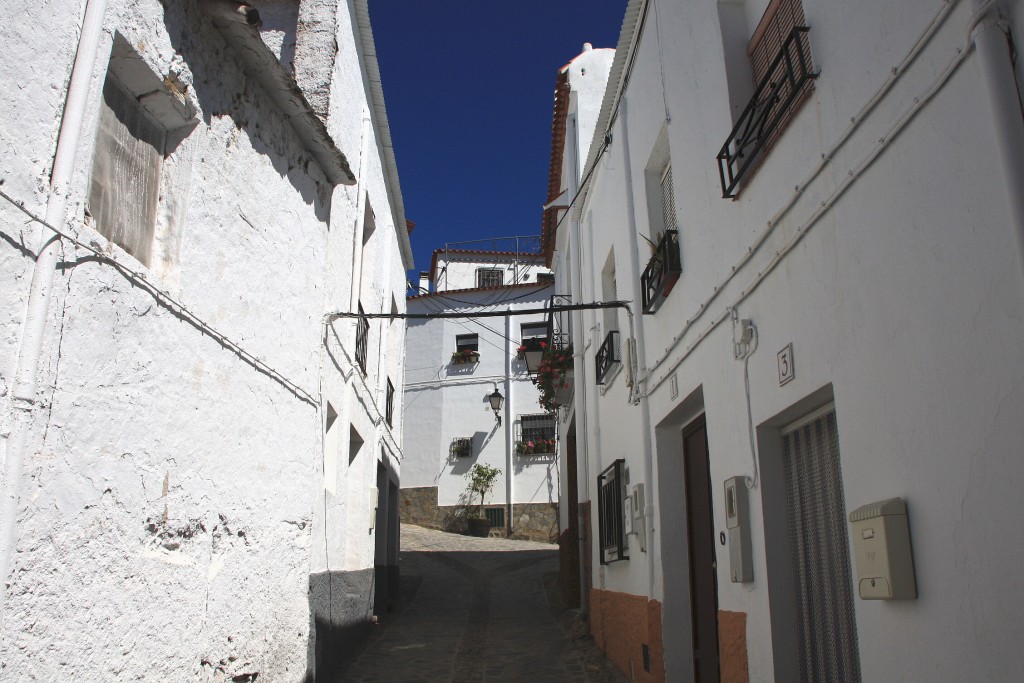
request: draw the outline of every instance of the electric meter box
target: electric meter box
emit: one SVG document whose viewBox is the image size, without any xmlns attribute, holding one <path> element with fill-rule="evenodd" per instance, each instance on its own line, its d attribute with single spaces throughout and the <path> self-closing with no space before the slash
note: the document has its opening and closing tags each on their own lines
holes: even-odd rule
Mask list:
<svg viewBox="0 0 1024 683">
<path fill-rule="evenodd" d="M 863 506 L 850 513 L 859 595 L 862 599 L 915 599 L 917 595 L 906 505 L 901 498 L 892 498 Z"/>
</svg>

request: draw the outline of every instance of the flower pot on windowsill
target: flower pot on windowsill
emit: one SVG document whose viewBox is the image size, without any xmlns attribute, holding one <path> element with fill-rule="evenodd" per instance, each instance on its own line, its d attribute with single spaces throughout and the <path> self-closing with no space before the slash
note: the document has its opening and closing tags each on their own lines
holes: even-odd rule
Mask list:
<svg viewBox="0 0 1024 683">
<path fill-rule="evenodd" d="M 473 351 L 458 351 L 452 354 L 451 361 L 452 364 L 474 364 L 479 362 L 480 355 L 479 352 Z"/>
</svg>

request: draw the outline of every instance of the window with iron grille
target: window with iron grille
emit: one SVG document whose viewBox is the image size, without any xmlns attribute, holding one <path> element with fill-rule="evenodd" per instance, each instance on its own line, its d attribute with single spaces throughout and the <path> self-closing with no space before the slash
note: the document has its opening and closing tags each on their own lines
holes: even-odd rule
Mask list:
<svg viewBox="0 0 1024 683">
<path fill-rule="evenodd" d="M 458 437 L 453 439 L 450 445 L 449 455 L 458 458 L 472 456 L 472 437 Z"/>
<path fill-rule="evenodd" d="M 501 268 L 478 268 L 476 272 L 477 278 L 477 287 L 489 287 L 500 286 L 504 284 L 503 280 L 504 272 Z"/>
<path fill-rule="evenodd" d="M 555 277 L 554 273 L 537 273 L 537 282 L 540 284 L 551 284 L 553 285 L 555 281 Z"/>
<path fill-rule="evenodd" d="M 595 357 L 596 371 L 596 383 L 599 385 L 604 384 L 606 378 L 617 363 L 621 363 L 620 344 L 619 338 L 620 334 L 618 330 L 613 330 L 608 333 L 604 342 L 599 349 Z"/>
<path fill-rule="evenodd" d="M 363 375 L 367 373 L 367 353 L 369 330 L 369 320 L 365 317 L 365 313 L 360 302 L 358 305 L 358 315 L 356 328 L 355 353 L 356 360 Z"/>
<path fill-rule="evenodd" d="M 555 453 L 556 433 L 556 416 L 552 413 L 542 413 L 538 414 L 519 415 L 519 433 L 516 446 L 516 452 L 520 455 L 538 455 L 551 454 Z"/>
<path fill-rule="evenodd" d="M 390 379 L 387 380 L 386 395 L 386 421 L 389 427 L 393 427 L 394 405 L 395 388 Z"/>
<path fill-rule="evenodd" d="M 720 176 L 724 198 L 735 198 L 740 181 L 755 170 L 768 151 L 772 148 L 813 89 L 813 82 L 818 74 L 814 72 L 807 26 L 800 0 L 771 0 L 747 47 L 754 88 L 754 92 L 735 124 L 718 156 Z"/>
<path fill-rule="evenodd" d="M 829 406 L 783 430 L 783 468 L 791 560 L 795 582 L 795 612 L 800 652 L 800 681 L 861 681 L 860 674 L 852 579 L 835 409 Z"/>
<path fill-rule="evenodd" d="M 599 507 L 598 511 L 599 533 L 601 548 L 600 563 L 607 564 L 628 558 L 625 545 L 624 508 L 623 503 L 625 492 L 623 477 L 624 459 L 618 459 L 598 476 Z"/>
<path fill-rule="evenodd" d="M 484 513 L 487 520 L 492 528 L 503 528 L 505 525 L 505 512 L 504 508 L 496 507 L 491 508 L 485 508 Z"/>
<path fill-rule="evenodd" d="M 666 231 L 676 229 L 676 207 L 674 195 L 673 180 L 671 163 L 667 163 L 662 172 L 660 183 L 662 223 Z"/>
</svg>

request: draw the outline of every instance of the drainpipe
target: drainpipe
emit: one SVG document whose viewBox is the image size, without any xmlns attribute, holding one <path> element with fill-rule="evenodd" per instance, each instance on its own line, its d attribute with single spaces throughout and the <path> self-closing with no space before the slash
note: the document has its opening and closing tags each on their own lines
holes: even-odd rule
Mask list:
<svg viewBox="0 0 1024 683">
<path fill-rule="evenodd" d="M 1007 35 L 999 25 L 998 7 L 1004 3 L 982 0 L 972 0 L 972 6 L 977 13 L 971 36 L 979 55 L 984 85 L 989 101 L 1004 184 L 1009 202 L 1010 218 L 1013 226 L 1018 256 L 1018 264 L 1024 278 L 1024 194 L 1021 190 L 1024 186 L 1024 118 Z"/>
<path fill-rule="evenodd" d="M 644 478 L 646 489 L 644 514 L 645 520 L 646 546 L 648 569 L 648 598 L 654 599 L 656 565 L 655 561 L 654 506 L 655 489 L 649 401 L 645 398 L 640 399 L 642 429 L 641 431 L 644 462 Z M 627 214 L 629 221 L 630 247 L 633 265 L 643 263 L 640 259 L 631 163 L 628 128 L 628 102 L 624 96 L 620 101 L 620 116 L 625 168 L 626 185 Z M 642 370 L 646 368 L 646 358 L 643 316 L 640 315 L 636 325 L 636 371 L 633 377 L 638 378 Z M 639 281 L 639 277 L 634 277 L 634 287 Z"/>
<path fill-rule="evenodd" d="M 505 376 L 504 380 L 506 392 L 505 411 L 503 421 L 506 451 L 507 513 L 506 535 L 510 537 L 513 532 L 514 492 L 514 471 L 513 416 L 514 396 L 511 369 L 513 354 L 511 348 L 512 316 L 508 314 L 505 318 Z"/>
<path fill-rule="evenodd" d="M 61 245 L 60 237 L 42 227 L 29 294 L 27 309 L 12 396 L 13 428 L 7 442 L 2 505 L 0 509 L 0 580 L 6 581 L 16 543 L 16 523 L 25 450 L 35 411 L 38 367 L 44 339 L 50 298 Z M 57 226 L 64 223 L 75 161 L 87 109 L 90 87 L 102 35 L 105 0 L 87 0 L 78 49 L 76 53 L 56 148 L 51 176 L 51 185 L 45 213 L 45 222 Z M 3 621 L 7 590 L 0 588 L 0 625 Z"/>
</svg>

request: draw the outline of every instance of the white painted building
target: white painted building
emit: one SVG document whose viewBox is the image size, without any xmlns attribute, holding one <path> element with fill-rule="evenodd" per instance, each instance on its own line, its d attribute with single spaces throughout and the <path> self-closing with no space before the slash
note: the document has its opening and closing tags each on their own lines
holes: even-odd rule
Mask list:
<svg viewBox="0 0 1024 683">
<path fill-rule="evenodd" d="M 397 579 L 397 488 L 400 463 L 404 325 L 328 317 L 329 312 L 404 312 L 405 270 L 413 265 L 365 0 L 254 1 L 54 0 L 46 3 L 14 2 L 0 6 L 0 77 L 9 87 L 0 107 L 0 237 L 0 453 L 3 457 L 0 568 L 7 584 L 0 607 L 0 680 L 309 680 L 327 677 L 387 598 Z"/>
<path fill-rule="evenodd" d="M 578 200 L 545 216 L 545 240 L 559 290 L 579 301 L 629 300 L 635 319 L 587 311 L 574 319 L 575 402 L 558 429 L 564 443 L 575 439 L 581 506 L 587 539 L 583 574 L 592 633 L 612 660 L 637 680 L 914 681 L 1018 680 L 1024 673 L 1019 647 L 1024 609 L 1019 497 L 1024 429 L 1017 412 L 1024 399 L 1022 239 L 1024 224 L 1024 121 L 1007 32 L 1024 36 L 1023 3 L 925 0 L 867 5 L 811 0 L 702 0 L 683 4 L 631 0 L 588 151 L 556 98 L 552 177 L 561 180 L 548 196 Z M 621 336 L 621 360 L 601 374 L 597 357 L 616 328 Z"/>
<path fill-rule="evenodd" d="M 405 391 L 405 440 L 408 445 L 402 471 L 402 521 L 439 528 L 463 530 L 467 504 L 480 505 L 467 497 L 467 472 L 479 462 L 502 470 L 485 504 L 493 533 L 551 541 L 557 536 L 558 462 L 554 416 L 540 407 L 538 393 L 517 350 L 524 339 L 547 337 L 547 314 L 540 310 L 548 306 L 553 292 L 541 254 L 451 248 L 435 251 L 431 269 L 421 280 L 435 285 L 408 299 L 408 313 L 418 315 L 464 313 L 468 317 L 409 319 Z M 497 390 L 503 397 L 502 409 L 496 416 L 488 399 Z M 478 317 L 480 313 L 510 311 L 510 316 Z M 541 312 L 516 314 L 530 309 Z"/>
</svg>

